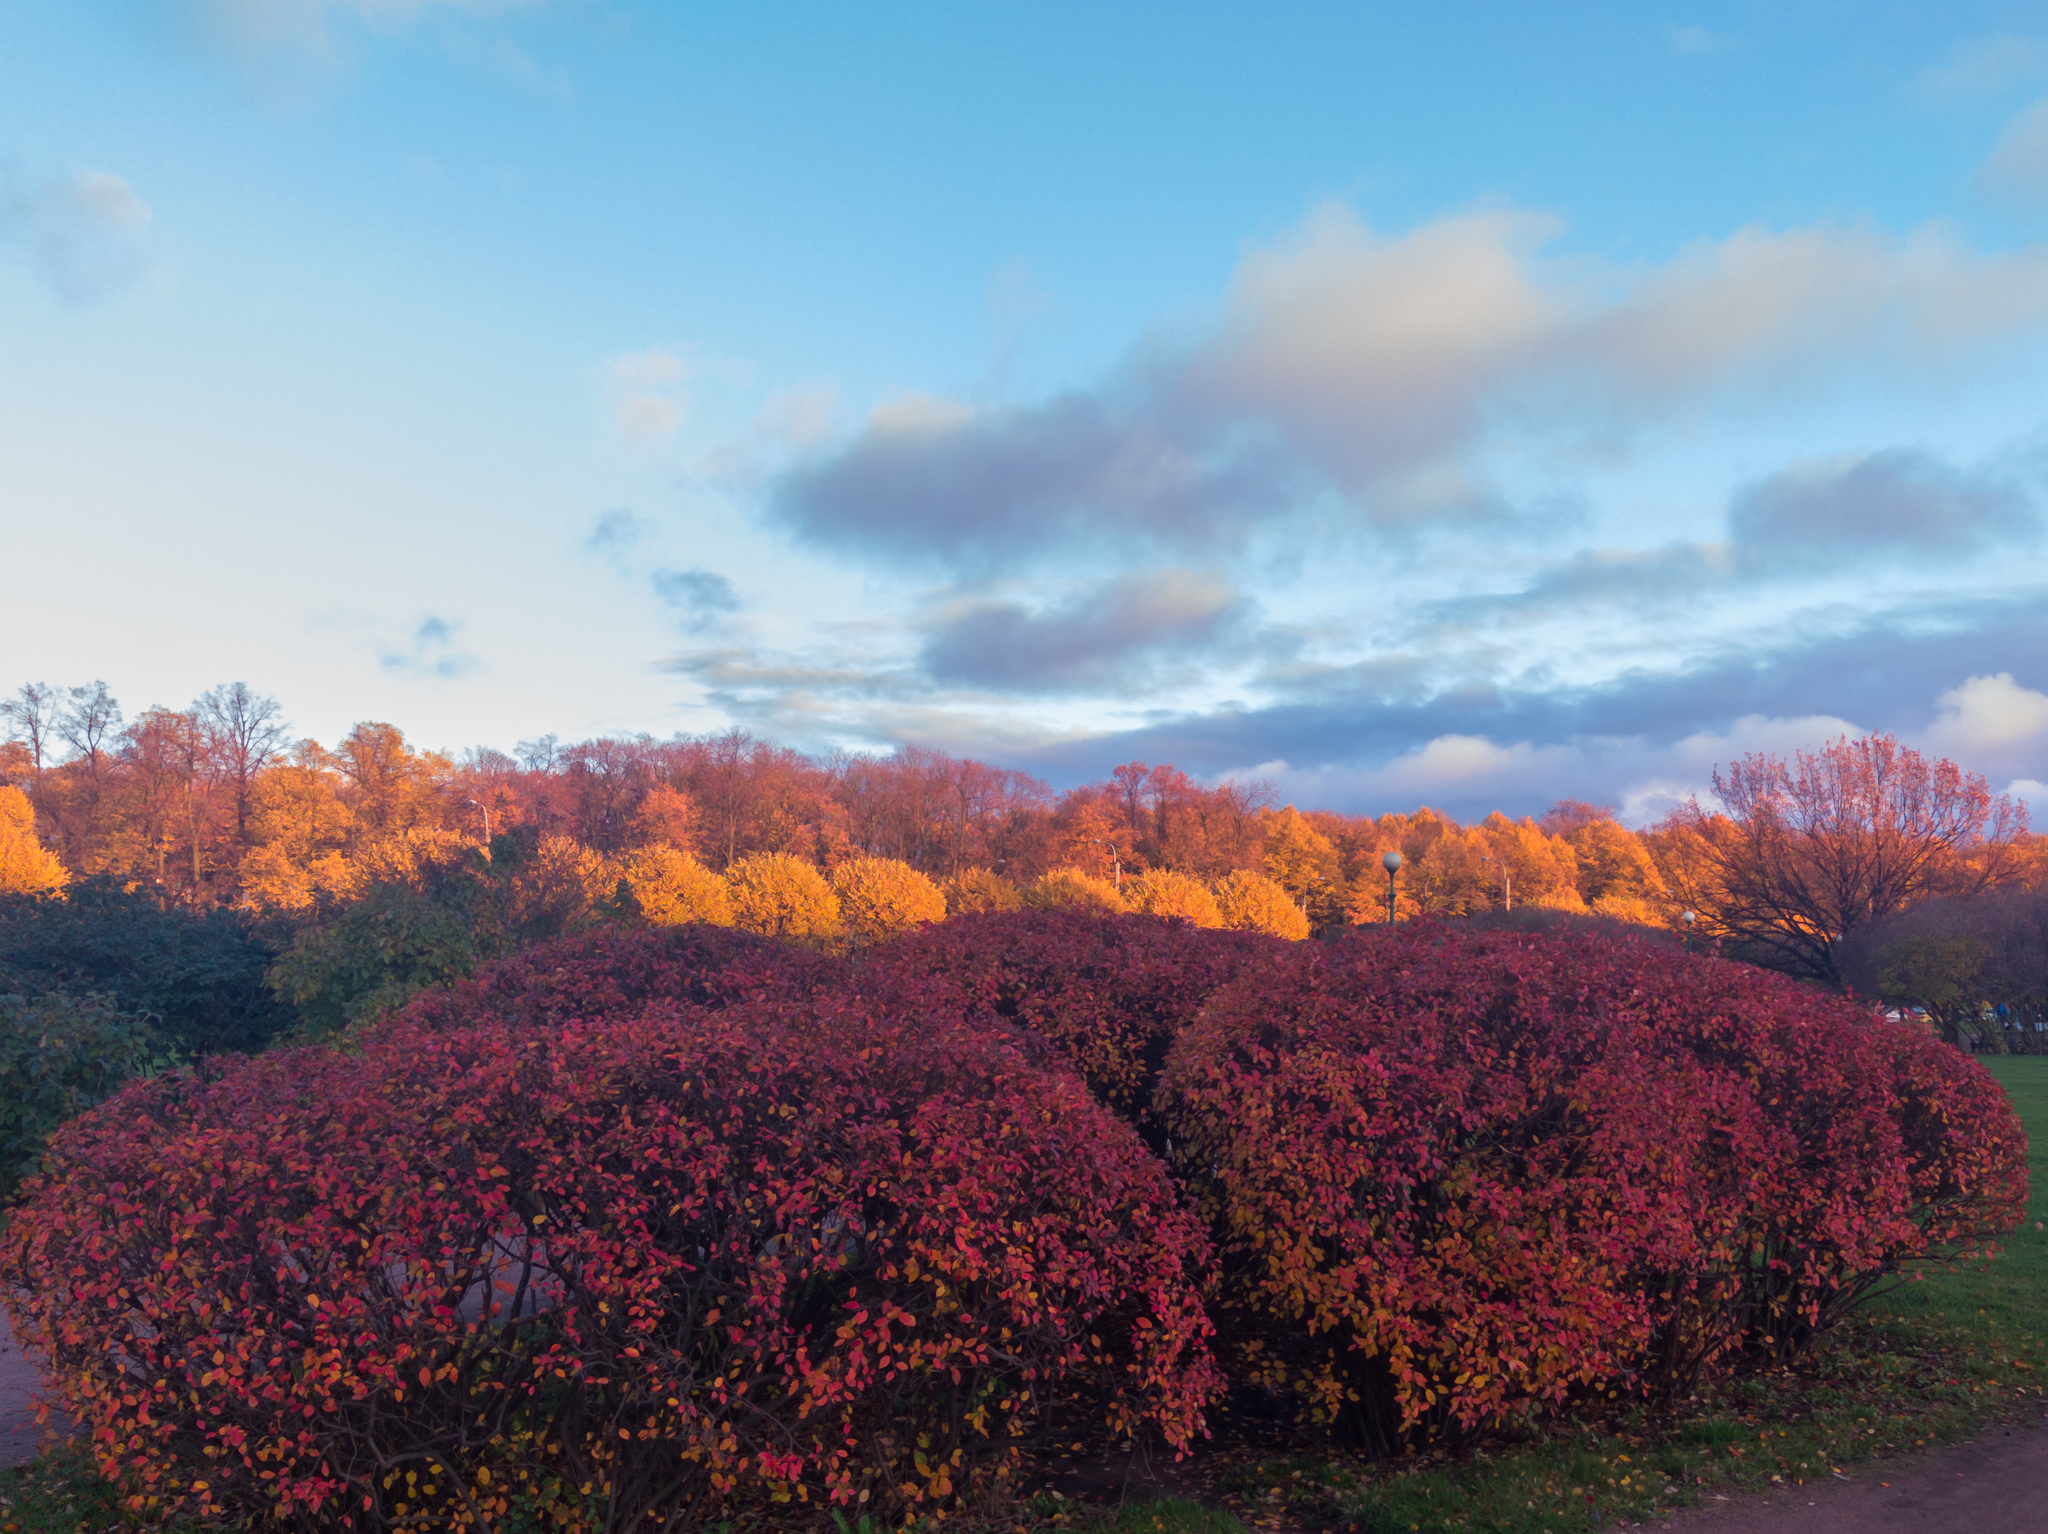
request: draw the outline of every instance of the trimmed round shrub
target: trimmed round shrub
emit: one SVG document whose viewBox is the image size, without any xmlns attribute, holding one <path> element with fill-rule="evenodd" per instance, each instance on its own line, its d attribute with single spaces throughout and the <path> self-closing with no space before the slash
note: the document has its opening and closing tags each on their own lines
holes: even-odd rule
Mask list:
<svg viewBox="0 0 2048 1534">
<path fill-rule="evenodd" d="M 735 925 L 744 930 L 771 937 L 818 940 L 838 936 L 841 904 L 828 881 L 809 863 L 787 854 L 761 854 L 737 860 L 724 874 Z"/>
<path fill-rule="evenodd" d="M 654 926 L 671 926 L 702 923 L 717 926 L 732 926 L 734 921 L 730 898 L 724 881 L 687 854 L 666 843 L 654 843 L 632 850 L 623 859 L 623 875 L 642 918 Z"/>
<path fill-rule="evenodd" d="M 1284 943 L 1254 934 L 1199 931 L 1185 923 L 1151 917 L 1111 916 L 1056 911 L 959 916 L 874 951 L 856 982 L 883 995 L 900 983 L 940 987 L 961 996 L 963 1005 L 991 1013 L 1043 1040 L 1078 1073 L 1100 1100 L 1125 1119 L 1139 1121 L 1149 1103 L 1153 1082 L 1173 1040 L 1212 994 L 1248 965 L 1277 958 L 1287 951 Z"/>
<path fill-rule="evenodd" d="M 2024 1136 L 1996 1084 L 1967 1061 L 1847 1003 L 1756 970 L 1625 939 L 1454 930 L 1424 922 L 1291 954 L 1219 991 L 1172 1051 L 1155 1096 L 1177 1165 L 1210 1221 L 1222 1264 L 1212 1302 L 1223 1360 L 1236 1378 L 1295 1395 L 1312 1418 L 1381 1449 L 1434 1432 L 1458 1437 L 1581 1395 L 1676 1389 L 1740 1356 L 1786 1356 L 1904 1263 L 1982 1241 L 2011 1225 L 2025 1201 Z"/>
<path fill-rule="evenodd" d="M 1155 869 L 1139 873 L 1128 882 L 1123 896 L 1132 912 L 1184 920 L 1199 928 L 1219 928 L 1225 925 L 1215 897 L 1201 881 L 1173 870 Z"/>
<path fill-rule="evenodd" d="M 1021 897 L 1024 907 L 1039 911 L 1071 911 L 1104 914 L 1122 914 L 1130 908 L 1115 884 L 1077 868 L 1062 867 L 1047 871 L 1022 890 Z"/>
<path fill-rule="evenodd" d="M 894 1520 L 955 1505 L 1047 1433 L 1191 1441 L 1218 1386 L 1198 1292 L 1206 1242 L 1153 1156 L 1067 1075 L 1032 1067 L 1014 1047 L 928 1007 L 890 1012 L 812 1004 L 676 1010 L 542 1031 L 503 1022 L 446 1032 L 402 1022 L 369 1039 L 358 1057 L 307 1048 L 145 1082 L 65 1128 L 0 1240 L 0 1293 L 24 1342 L 45 1352 L 62 1406 L 87 1427 L 99 1466 L 156 1511 L 207 1511 L 299 1530 L 505 1526 L 597 1530 L 770 1516 L 778 1504 L 859 1507 Z"/>
<path fill-rule="evenodd" d="M 854 946 L 867 946 L 921 925 L 944 920 L 947 914 L 946 899 L 937 885 L 909 864 L 893 859 L 858 857 L 841 864 L 833 870 L 832 885 L 838 898 L 841 929 Z"/>
<path fill-rule="evenodd" d="M 1265 933 L 1291 941 L 1305 940 L 1311 931 L 1308 917 L 1278 881 L 1249 870 L 1235 870 L 1216 883 L 1214 894 L 1222 925 L 1230 929 Z"/>
</svg>

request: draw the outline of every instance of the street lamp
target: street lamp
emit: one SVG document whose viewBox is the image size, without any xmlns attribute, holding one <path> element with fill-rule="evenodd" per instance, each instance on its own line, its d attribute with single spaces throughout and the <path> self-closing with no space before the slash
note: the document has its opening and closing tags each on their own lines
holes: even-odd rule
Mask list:
<svg viewBox="0 0 2048 1534">
<path fill-rule="evenodd" d="M 484 842 L 487 850 L 491 841 L 491 819 L 489 806 L 473 798 L 466 800 L 467 806 L 479 808 L 482 815 L 484 831 Z"/>
<path fill-rule="evenodd" d="M 1685 936 L 1684 948 L 1690 954 L 1693 928 L 1697 918 L 1695 911 L 1686 908 L 1681 914 L 1681 920 L 1684 926 Z"/>
<path fill-rule="evenodd" d="M 1396 876 L 1404 861 L 1399 851 L 1388 851 L 1380 861 L 1387 874 L 1389 883 L 1387 899 L 1388 921 L 1390 927 L 1395 921 L 1396 897 Z"/>
<path fill-rule="evenodd" d="M 1120 855 L 1116 846 L 1113 842 L 1105 839 L 1097 839 L 1094 843 L 1110 850 L 1112 855 L 1115 884 L 1120 894 L 1121 887 L 1121 876 Z"/>
</svg>

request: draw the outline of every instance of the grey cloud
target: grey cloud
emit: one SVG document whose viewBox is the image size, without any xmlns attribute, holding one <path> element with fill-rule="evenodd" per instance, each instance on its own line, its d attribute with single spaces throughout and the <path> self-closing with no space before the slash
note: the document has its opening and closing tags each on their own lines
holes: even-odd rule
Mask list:
<svg viewBox="0 0 2048 1534">
<path fill-rule="evenodd" d="M 23 253 L 42 277 L 66 300 L 82 304 L 103 299 L 140 278 L 149 268 L 143 238 L 152 213 L 121 177 L 109 173 L 82 171 L 33 181 L 15 169 L 0 167 L 0 247 L 12 247 Z"/>
<path fill-rule="evenodd" d="M 656 570 L 651 579 L 656 596 L 676 613 L 678 624 L 686 633 L 704 633 L 740 610 L 742 604 L 729 579 L 721 574 L 699 568 L 684 571 Z"/>
<path fill-rule="evenodd" d="M 451 679 L 467 674 L 480 664 L 475 656 L 456 648 L 456 639 L 464 625 L 461 619 L 448 619 L 429 613 L 412 633 L 409 648 L 389 649 L 380 657 L 384 670 L 398 674 Z"/>
<path fill-rule="evenodd" d="M 2041 691 L 2048 682 L 2048 592 L 2026 601 L 1961 603 L 1886 614 L 1805 643 L 1725 647 L 1670 671 L 1633 670 L 1591 686 L 1528 686 L 1509 675 L 1456 677 L 1423 662 L 1376 661 L 1360 668 L 1335 668 L 1272 705 L 1187 715 L 1131 731 L 1054 743 L 1006 757 L 1007 762 L 1067 782 L 1098 775 L 1116 760 L 1167 760 L 1191 772 L 1215 774 L 1283 759 L 1297 769 L 1383 763 L 1449 735 L 1546 746 L 1627 740 L 1657 746 L 1728 727 L 1745 718 L 1831 716 L 1854 720 L 1865 728 L 1911 732 L 1926 727 L 1934 698 L 1971 676 L 2011 672 L 2019 685 Z"/>
<path fill-rule="evenodd" d="M 813 543 L 880 556 L 982 567 L 1086 546 L 1210 552 L 1237 547 L 1254 532 L 1318 518 L 1384 534 L 1506 516 L 1501 496 L 1478 468 L 1485 446 L 1533 429 L 1555 444 L 1624 438 L 1635 428 L 1736 393 L 1778 390 L 1854 366 L 1906 371 L 2048 325 L 2048 248 L 1980 256 L 1933 226 L 1897 239 L 1867 228 L 1748 229 L 1689 248 L 1660 269 L 1599 275 L 1540 255 L 1557 222 L 1523 213 L 1467 214 L 1385 238 L 1338 209 L 1322 209 L 1290 243 L 1245 258 L 1216 323 L 1186 344 L 1145 346 L 1100 385 L 1031 405 L 978 408 L 928 401 L 879 409 L 847 443 L 794 464 L 770 489 L 769 515 Z"/>
<path fill-rule="evenodd" d="M 1102 584 L 1053 607 L 1033 610 L 1017 602 L 981 600 L 957 605 L 934 621 L 921 659 L 925 671 L 938 681 L 1021 692 L 1120 689 L 1140 680 L 1167 656 L 1181 657 L 1208 648 L 1230 630 L 1243 611 L 1240 597 L 1217 579 L 1183 570 L 1134 573 Z"/>
<path fill-rule="evenodd" d="M 1731 536 L 1749 560 L 1807 565 L 1896 556 L 1947 561 L 1976 554 L 1994 545 L 2032 537 L 2038 530 L 2038 517 L 2028 498 L 2016 487 L 1990 474 L 1962 472 L 1916 450 L 1887 450 L 1851 460 L 1797 467 L 1755 483 L 1736 498 L 1729 515 Z"/>
<path fill-rule="evenodd" d="M 1197 548 L 1238 539 L 1257 520 L 1283 511 L 1304 486 L 1301 472 L 1261 443 L 1204 438 L 1152 405 L 1069 394 L 1036 407 L 879 418 L 842 450 L 794 469 L 775 489 L 771 509 L 777 518 L 820 545 L 981 565 L 1067 543 L 1140 543 Z"/>
</svg>

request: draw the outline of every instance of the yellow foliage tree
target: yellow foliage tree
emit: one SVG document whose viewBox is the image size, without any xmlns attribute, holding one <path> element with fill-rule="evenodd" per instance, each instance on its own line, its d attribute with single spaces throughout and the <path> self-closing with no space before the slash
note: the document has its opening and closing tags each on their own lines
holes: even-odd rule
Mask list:
<svg viewBox="0 0 2048 1534">
<path fill-rule="evenodd" d="M 1021 893 L 1026 907 L 1043 910 L 1071 910 L 1109 914 L 1123 914 L 1129 908 L 1114 884 L 1077 868 L 1060 867 L 1043 874 Z"/>
<path fill-rule="evenodd" d="M 1156 869 L 1146 871 L 1127 881 L 1123 893 L 1130 910 L 1146 914 L 1183 919 L 1200 928 L 1220 928 L 1225 924 L 1217 902 L 1206 886 L 1190 876 L 1170 870 Z"/>
<path fill-rule="evenodd" d="M 848 940 L 858 947 L 875 943 L 922 924 L 944 920 L 947 913 L 946 899 L 940 888 L 921 872 L 900 860 L 858 856 L 835 867 L 831 881 L 839 902 L 840 925 Z"/>
<path fill-rule="evenodd" d="M 512 881 L 516 920 L 557 931 L 568 930 L 588 919 L 615 894 L 624 873 L 617 864 L 569 836 L 544 836 L 532 856 L 519 867 Z"/>
<path fill-rule="evenodd" d="M 1316 900 L 1326 886 L 1334 886 L 1341 862 L 1335 845 L 1290 805 L 1278 812 L 1265 815 L 1265 872 L 1298 901 Z"/>
<path fill-rule="evenodd" d="M 628 853 L 623 864 L 623 875 L 643 918 L 652 925 L 666 926 L 702 923 L 724 927 L 735 924 L 731 902 L 725 882 L 689 855 L 667 843 L 653 843 Z"/>
<path fill-rule="evenodd" d="M 1232 929 L 1262 932 L 1295 941 L 1306 939 L 1311 931 L 1308 917 L 1281 885 L 1274 880 L 1250 870 L 1237 870 L 1225 876 L 1215 887 L 1215 900 L 1224 926 Z"/>
<path fill-rule="evenodd" d="M 57 857 L 42 846 L 36 834 L 34 810 L 27 796 L 20 789 L 0 785 L 0 893 L 55 894 L 68 883 L 68 873 Z"/>
<path fill-rule="evenodd" d="M 969 867 L 950 880 L 943 886 L 948 914 L 957 914 L 1018 910 L 1023 904 L 1022 895 L 1015 885 L 987 868 Z"/>
<path fill-rule="evenodd" d="M 841 905 L 832 887 L 813 865 L 788 854 L 766 853 L 742 858 L 728 868 L 724 877 L 735 925 L 745 930 L 776 937 L 820 939 L 837 935 Z"/>
</svg>

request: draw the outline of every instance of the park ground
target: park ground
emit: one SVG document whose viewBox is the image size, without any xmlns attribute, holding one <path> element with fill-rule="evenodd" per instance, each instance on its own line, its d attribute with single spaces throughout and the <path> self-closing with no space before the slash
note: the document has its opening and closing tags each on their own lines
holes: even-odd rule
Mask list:
<svg viewBox="0 0 2048 1534">
<path fill-rule="evenodd" d="M 1224 1423 L 1218 1442 L 1189 1463 L 1107 1461 L 1073 1465 L 997 1526 L 1085 1534 L 1284 1534 L 1322 1530 L 1361 1534 L 1567 1534 L 1631 1527 L 1662 1527 L 1679 1534 L 2038 1534 L 2048 1528 L 2048 1057 L 1986 1060 L 2013 1100 L 2029 1132 L 2032 1199 L 2026 1218 L 1995 1255 L 1931 1269 L 1874 1300 L 1792 1370 L 1737 1379 L 1665 1411 L 1632 1410 L 1603 1420 L 1557 1423 L 1543 1436 L 1446 1462 L 1424 1457 L 1388 1465 L 1268 1447 Z M 58 1447 L 0 1474 L 0 1534 L 97 1534 L 125 1527 L 117 1495 L 72 1448 Z M 0 1464 L 25 1453 L 26 1372 L 11 1351 L 0 1355 Z"/>
</svg>

